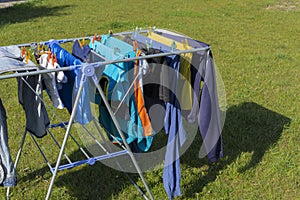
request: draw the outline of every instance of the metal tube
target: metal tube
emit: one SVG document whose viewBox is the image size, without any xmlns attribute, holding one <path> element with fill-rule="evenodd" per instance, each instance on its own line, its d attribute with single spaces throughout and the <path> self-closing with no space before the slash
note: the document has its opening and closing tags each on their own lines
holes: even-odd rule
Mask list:
<svg viewBox="0 0 300 200">
<path fill-rule="evenodd" d="M 61 146 L 61 148 L 56 164 L 52 177 L 49 188 L 47 193 L 46 200 L 47 200 L 50 198 L 52 189 L 54 184 L 55 179 L 57 174 L 60 163 L 67 141 L 68 137 L 70 133 L 70 130 L 72 126 L 73 121 L 75 117 L 76 111 L 83 88 L 85 78 L 84 74 L 81 78 L 81 83 L 76 97 L 71 115 L 69 121 L 68 125 L 63 142 Z"/>
<path fill-rule="evenodd" d="M 152 194 L 143 176 L 140 168 L 129 146 L 126 141 L 126 139 L 123 133 L 120 128 L 119 124 L 112 111 L 108 102 L 105 97 L 104 93 L 99 85 L 98 81 L 97 83 L 97 78 L 94 74 L 93 79 L 93 81 L 98 90 L 101 97 L 113 121 L 119 134 L 120 135 L 125 146 L 132 161 L 147 191 L 150 197 L 150 199 L 154 199 Z"/>
<path fill-rule="evenodd" d="M 128 62 L 153 58 L 166 56 L 183 54 L 186 53 L 191 53 L 201 51 L 205 51 L 209 49 L 210 49 L 209 45 L 208 47 L 189 49 L 191 50 L 183 50 L 170 52 L 155 54 L 142 56 L 130 58 L 126 58 L 118 60 L 111 60 L 103 61 L 87 64 L 87 66 L 97 67 L 123 62 Z M 3 79 L 13 78 L 17 77 L 33 75 L 63 71 L 68 71 L 81 68 L 83 66 L 81 65 L 76 65 L 72 66 L 64 67 L 53 69 L 46 69 L 28 72 L 13 74 L 4 75 L 0 76 L 0 80 Z M 34 67 L 38 67 L 36 66 L 31 66 Z"/>
</svg>

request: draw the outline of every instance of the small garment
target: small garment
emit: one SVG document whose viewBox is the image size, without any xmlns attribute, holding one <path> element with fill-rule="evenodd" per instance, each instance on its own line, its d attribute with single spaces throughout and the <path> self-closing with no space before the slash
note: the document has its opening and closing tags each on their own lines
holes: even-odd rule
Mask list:
<svg viewBox="0 0 300 200">
<path fill-rule="evenodd" d="M 42 74 L 44 83 L 46 87 L 48 93 L 52 102 L 54 107 L 57 108 L 62 109 L 65 107 L 64 106 L 61 99 L 60 98 L 58 90 L 56 81 L 57 79 L 55 75 L 56 73 L 54 72 L 50 72 L 52 73 Z M 39 64 L 42 69 L 51 69 L 60 68 L 60 67 L 57 63 L 53 61 L 53 57 L 49 59 L 49 55 L 45 53 L 46 54 L 42 54 L 39 59 Z M 67 81 L 67 77 L 65 76 L 64 75 L 62 71 L 61 70 L 58 74 L 59 79 L 58 80 L 63 83 L 66 83 Z"/>
<path fill-rule="evenodd" d="M 75 41 L 72 48 L 72 55 L 73 55 L 77 58 L 79 59 L 83 62 L 89 62 L 89 56 L 91 49 L 88 45 L 80 44 L 78 40 L 75 40 Z"/>
<path fill-rule="evenodd" d="M 8 137 L 7 122 L 7 118 L 5 109 L 0 98 L 0 164 L 2 164 L 3 169 L 3 173 L 4 173 L 2 177 L 3 178 L 3 183 L 4 183 L 8 182 L 6 181 L 14 177 L 16 177 L 16 174 L 12 159 L 11 157 L 9 148 L 8 143 Z M 5 184 L 1 184 L 4 186 L 5 186 Z M 0 181 L 0 185 L 1 183 L 2 181 Z"/>
<path fill-rule="evenodd" d="M 12 46 L 10 46 L 0 47 L 0 74 L 2 73 L 14 71 L 20 71 L 36 69 L 38 68 L 31 62 L 29 62 L 27 63 L 23 62 L 23 58 L 21 58 L 21 51 L 19 47 L 14 45 Z"/>
<path fill-rule="evenodd" d="M 75 70 L 71 70 L 69 71 L 65 71 L 64 73 L 67 78 L 67 83 L 62 84 L 61 88 L 62 89 L 58 90 L 60 98 L 61 98 L 62 102 L 67 109 L 69 113 L 72 113 L 72 98 L 73 88 L 76 76 L 76 74 Z M 60 47 L 58 43 L 55 41 L 51 41 L 48 45 L 52 53 L 56 55 L 57 61 L 60 67 L 65 67 L 77 65 L 81 65 L 82 63 L 68 52 L 64 49 Z"/>
<path fill-rule="evenodd" d="M 25 112 L 26 116 L 26 130 L 35 135 L 36 137 L 41 138 L 47 134 L 46 130 L 50 122 L 47 111 L 44 104 L 42 100 L 42 80 L 41 75 L 32 75 L 24 77 L 17 77 L 18 83 L 18 96 L 19 102 L 22 106 Z"/>
<path fill-rule="evenodd" d="M 79 98 L 78 106 L 76 112 L 75 117 L 75 121 L 81 124 L 86 124 L 91 121 L 93 117 L 90 106 L 90 83 L 88 80 L 81 84 L 81 80 L 83 75 L 82 69 L 83 71 L 83 63 L 78 59 L 66 50 L 61 47 L 56 41 L 52 41 L 49 46 L 53 54 L 55 54 L 57 59 L 58 64 L 62 67 L 77 66 L 74 70 L 65 71 L 64 73 L 67 77 L 67 83 L 62 84 L 62 88 L 58 91 L 63 103 L 68 110 L 71 115 L 73 108 L 73 104 L 77 95 L 80 85 L 84 83 L 82 92 Z"/>
</svg>

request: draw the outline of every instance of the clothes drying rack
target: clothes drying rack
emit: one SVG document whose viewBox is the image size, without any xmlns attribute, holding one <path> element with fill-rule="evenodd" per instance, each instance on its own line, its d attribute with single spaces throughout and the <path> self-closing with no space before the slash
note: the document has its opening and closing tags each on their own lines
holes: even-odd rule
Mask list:
<svg viewBox="0 0 300 200">
<path fill-rule="evenodd" d="M 123 133 L 111 107 L 105 96 L 104 92 L 99 84 L 99 80 L 95 73 L 95 70 L 104 66 L 121 62 L 132 62 L 138 60 L 174 55 L 178 55 L 188 53 L 192 53 L 200 51 L 210 51 L 210 46 L 200 48 L 194 48 L 186 50 L 177 50 L 175 49 L 170 52 L 162 53 L 151 55 L 147 55 L 131 58 L 125 58 L 118 60 L 108 60 L 104 59 L 100 61 L 89 63 L 85 63 L 81 65 L 77 65 L 52 69 L 32 70 L 36 68 L 36 66 L 29 67 L 30 71 L 25 72 L 16 70 L 15 69 L 10 71 L 16 73 L 8 74 L 0 74 L 0 80 L 12 78 L 20 78 L 25 81 L 22 77 L 62 71 L 79 70 L 83 73 L 80 81 L 80 85 L 73 106 L 73 110 L 69 118 L 68 122 L 63 122 L 63 120 L 57 124 L 52 124 L 47 128 L 47 132 L 51 137 L 59 148 L 59 152 L 54 168 L 50 163 L 34 136 L 30 134 L 34 142 L 44 159 L 52 174 L 51 180 L 45 199 L 50 199 L 51 194 L 58 171 L 75 167 L 84 164 L 92 165 L 97 161 L 113 158 L 124 155 L 128 155 L 146 190 L 147 196 L 130 177 L 127 173 L 127 175 L 130 180 L 146 200 L 147 198 L 154 199 L 136 159 L 129 145 L 127 144 L 126 139 Z M 104 149 L 105 154 L 98 156 L 90 156 L 82 146 L 71 133 L 71 128 L 74 122 L 75 113 L 78 106 L 79 99 L 82 94 L 84 83 L 88 80 L 90 80 L 99 93 L 102 101 L 103 101 L 122 141 L 119 145 L 123 148 L 119 151 L 115 152 L 110 152 L 102 145 L 100 141 L 87 130 L 87 132 L 91 138 L 95 141 L 99 148 Z M 85 157 L 86 159 L 76 161 L 72 161 L 65 153 L 65 148 L 69 138 L 73 140 Z M 65 133 L 61 144 L 54 136 L 50 130 L 57 127 L 65 128 Z M 16 169 L 18 164 L 28 130 L 25 128 L 14 164 Z M 94 36 L 89 36 L 87 37 L 74 38 L 55 40 L 60 44 L 71 42 L 82 39 L 88 40 L 92 40 Z M 133 31 L 127 32 L 115 33 L 111 36 L 122 36 L 131 35 Z M 31 43 L 26 44 L 19 44 L 18 47 L 30 47 Z M 64 156 L 68 162 L 67 164 L 61 164 L 62 157 Z M 7 188 L 6 198 L 9 198 L 10 188 Z M 50 41 L 40 42 L 40 44 L 48 45 Z M 102 131 L 98 129 L 99 133 L 103 135 Z M 117 164 L 121 170 L 123 168 L 117 163 Z M 139 32 L 148 31 L 146 30 L 140 30 Z M 94 51 L 93 53 L 97 55 Z M 35 92 L 33 88 L 33 92 Z"/>
</svg>

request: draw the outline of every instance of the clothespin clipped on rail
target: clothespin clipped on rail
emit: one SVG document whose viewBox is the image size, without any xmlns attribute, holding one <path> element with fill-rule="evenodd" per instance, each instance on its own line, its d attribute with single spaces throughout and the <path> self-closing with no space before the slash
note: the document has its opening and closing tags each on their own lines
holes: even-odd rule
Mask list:
<svg viewBox="0 0 300 200">
<path fill-rule="evenodd" d="M 49 49 L 48 51 L 47 54 L 48 52 L 48 57 L 47 58 L 48 62 L 49 62 L 52 56 L 52 53 Z"/>
<path fill-rule="evenodd" d="M 95 33 L 93 39 L 92 38 L 92 43 L 94 46 L 94 42 L 97 41 L 101 41 L 101 36 L 100 36 Z"/>
<path fill-rule="evenodd" d="M 176 44 L 174 40 L 173 39 L 171 46 L 171 50 L 173 53 L 176 49 Z"/>
<path fill-rule="evenodd" d="M 138 49 L 138 45 L 137 41 L 133 41 L 133 49 L 135 53 L 136 53 Z"/>
<path fill-rule="evenodd" d="M 152 40 L 149 41 L 149 43 L 146 39 L 146 47 L 149 52 L 149 49 L 152 48 Z"/>
<path fill-rule="evenodd" d="M 134 33 L 135 34 L 133 34 L 131 39 L 135 40 L 137 35 L 139 32 L 138 27 L 136 27 Z"/>
<path fill-rule="evenodd" d="M 54 67 L 54 63 L 55 63 L 59 62 L 57 60 L 56 54 L 52 54 L 52 63 Z"/>
<path fill-rule="evenodd" d="M 83 37 L 81 41 L 79 39 L 79 44 L 82 49 L 85 43 L 85 39 Z"/>
<path fill-rule="evenodd" d="M 148 31 L 148 35 L 152 35 L 152 30 L 153 32 L 152 27 L 149 27 Z"/>
<path fill-rule="evenodd" d="M 31 56 L 31 53 L 29 49 L 26 54 L 25 62 L 27 65 Z"/>
<path fill-rule="evenodd" d="M 38 54 L 41 55 L 46 53 L 45 50 L 45 45 L 43 42 L 42 47 L 40 43 L 38 43 Z"/>
<path fill-rule="evenodd" d="M 189 39 L 185 38 L 183 44 L 184 48 L 187 49 L 188 49 L 189 43 L 188 44 L 188 40 Z"/>
<path fill-rule="evenodd" d="M 96 33 L 95 33 L 93 38 L 92 41 L 93 46 L 96 39 Z"/>
<path fill-rule="evenodd" d="M 23 60 L 26 56 L 26 48 L 25 47 L 21 47 L 21 55 L 20 55 Z"/>
<path fill-rule="evenodd" d="M 110 29 L 108 33 L 108 35 L 109 37 L 113 35 L 113 31 Z"/>
</svg>

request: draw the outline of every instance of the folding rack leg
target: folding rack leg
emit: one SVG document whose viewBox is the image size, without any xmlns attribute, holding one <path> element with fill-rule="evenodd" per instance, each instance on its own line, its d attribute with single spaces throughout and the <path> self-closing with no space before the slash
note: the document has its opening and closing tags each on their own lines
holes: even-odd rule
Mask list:
<svg viewBox="0 0 300 200">
<path fill-rule="evenodd" d="M 17 167 L 17 163 L 18 164 L 21 154 L 21 153 L 23 149 L 24 144 L 27 133 L 26 127 L 25 129 L 21 140 L 20 146 L 16 157 L 16 159 L 14 165 L 15 171 Z M 7 188 L 6 198 L 7 200 L 9 199 L 10 187 Z"/>
<path fill-rule="evenodd" d="M 93 74 L 92 78 L 95 86 L 96 86 L 102 99 L 115 125 L 118 132 L 121 137 L 124 144 L 133 163 L 144 185 L 148 194 L 149 194 L 150 198 L 150 199 L 154 199 L 152 194 L 144 178 L 140 168 L 129 146 L 126 141 L 126 139 L 121 130 L 119 126 L 119 124 L 113 113 L 107 100 L 106 99 L 104 94 L 100 86 L 99 85 L 97 78 L 95 74 Z"/>
<path fill-rule="evenodd" d="M 150 190 L 144 178 L 136 160 L 129 146 L 126 141 L 125 137 L 120 129 L 118 122 L 115 117 L 109 105 L 101 88 L 98 83 L 97 78 L 94 72 L 95 71 L 94 67 L 90 66 L 85 66 L 83 69 L 83 74 L 80 81 L 80 84 L 73 107 L 73 108 L 69 121 L 68 125 L 63 142 L 62 143 L 60 152 L 58 156 L 55 168 L 52 177 L 46 197 L 46 200 L 50 198 L 55 179 L 57 174 L 60 163 L 70 132 L 73 121 L 75 117 L 76 111 L 83 88 L 84 83 L 88 77 L 92 77 L 94 83 L 98 90 L 100 94 L 101 98 L 105 104 L 111 117 L 112 117 L 113 122 L 116 126 L 118 132 L 121 137 L 123 142 L 132 161 L 150 197 L 150 199 L 154 199 Z"/>
<path fill-rule="evenodd" d="M 52 177 L 49 187 L 46 197 L 46 200 L 48 200 L 50 197 L 53 186 L 58 170 L 62 156 L 64 152 L 64 149 L 66 145 L 73 121 L 75 117 L 76 111 L 83 88 L 83 84 L 85 80 L 84 81 L 85 77 L 84 74 L 81 79 L 79 90 L 75 100 L 73 108 L 69 121 L 65 135 L 63 142 L 61 146 L 61 149 L 59 153 L 54 171 Z"/>
</svg>

